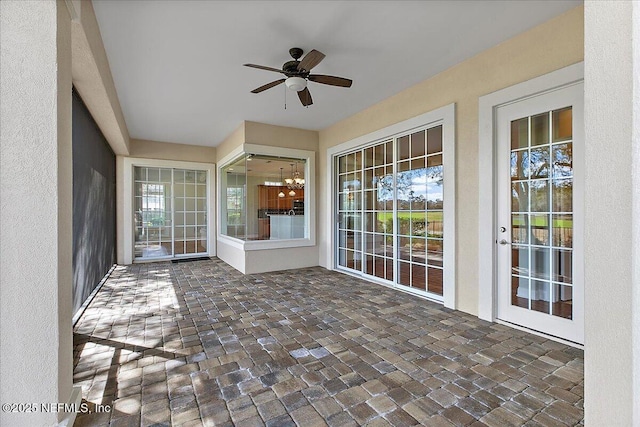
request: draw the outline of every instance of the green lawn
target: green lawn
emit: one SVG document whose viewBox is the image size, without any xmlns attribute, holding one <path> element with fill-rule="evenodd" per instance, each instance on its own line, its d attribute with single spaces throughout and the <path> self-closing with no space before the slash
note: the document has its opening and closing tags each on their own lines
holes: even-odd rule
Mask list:
<svg viewBox="0 0 640 427">
<path fill-rule="evenodd" d="M 397 218 L 402 219 L 423 219 L 427 216 L 429 222 L 441 222 L 443 218 L 443 211 L 420 212 L 416 212 L 398 211 Z M 377 212 L 377 220 L 385 222 L 388 220 L 393 218 L 393 212 Z"/>
<path fill-rule="evenodd" d="M 555 219 L 551 222 L 553 223 L 552 228 L 573 228 L 572 219 Z M 545 216 L 533 216 L 531 219 L 531 226 L 536 227 L 546 227 L 548 224 L 548 218 Z M 523 217 L 514 217 L 512 220 L 512 224 L 515 226 L 525 226 L 525 221 Z"/>
</svg>

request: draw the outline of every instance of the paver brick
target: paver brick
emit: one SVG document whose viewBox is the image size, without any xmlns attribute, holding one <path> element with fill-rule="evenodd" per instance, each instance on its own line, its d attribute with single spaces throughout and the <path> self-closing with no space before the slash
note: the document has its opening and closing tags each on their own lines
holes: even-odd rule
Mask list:
<svg viewBox="0 0 640 427">
<path fill-rule="evenodd" d="M 110 425 L 259 426 L 327 425 L 332 426 L 407 426 L 411 425 L 488 427 L 515 425 L 540 426 L 583 425 L 584 367 L 583 351 L 445 308 L 440 305 L 322 268 L 310 268 L 244 276 L 216 258 L 174 264 L 165 262 L 116 267 L 74 328 L 74 382 L 82 388 L 85 401 L 114 405 L 112 413 L 79 414 L 76 425 Z"/>
</svg>

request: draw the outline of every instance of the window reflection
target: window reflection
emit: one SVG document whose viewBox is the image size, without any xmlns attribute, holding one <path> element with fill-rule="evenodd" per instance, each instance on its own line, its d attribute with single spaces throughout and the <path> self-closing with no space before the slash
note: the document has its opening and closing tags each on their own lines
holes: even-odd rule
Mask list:
<svg viewBox="0 0 640 427">
<path fill-rule="evenodd" d="M 235 160 L 221 168 L 221 215 L 222 221 L 221 234 L 243 240 L 276 240 L 305 238 L 308 234 L 306 222 L 305 197 L 305 187 L 309 184 L 306 175 L 306 159 L 288 158 L 250 154 L 244 154 Z M 360 187 L 360 177 L 353 169 L 362 161 L 360 157 L 354 155 L 340 160 L 339 167 L 348 172 L 339 176 L 339 185 L 342 190 L 339 200 L 340 209 L 347 209 L 357 203 L 361 203 L 361 197 L 355 189 Z M 345 259 L 351 256 L 345 252 Z"/>
</svg>

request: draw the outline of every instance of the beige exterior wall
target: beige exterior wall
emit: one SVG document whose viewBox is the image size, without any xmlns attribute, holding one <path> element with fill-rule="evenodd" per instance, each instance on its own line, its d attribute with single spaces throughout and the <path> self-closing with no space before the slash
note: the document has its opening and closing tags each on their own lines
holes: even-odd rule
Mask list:
<svg viewBox="0 0 640 427">
<path fill-rule="evenodd" d="M 1 1 L 0 5 L 1 71 L 0 156 L 0 261 L 0 372 L 2 385 L 0 399 L 2 403 L 69 403 L 72 395 L 72 247 L 71 26 L 70 13 L 63 1 Z M 4 426 L 33 426 L 54 425 L 63 420 L 72 422 L 73 415 L 52 412 L 16 413 L 1 411 L 0 424 Z"/>
<path fill-rule="evenodd" d="M 456 103 L 456 208 L 456 245 L 457 309 L 477 315 L 478 299 L 478 241 L 478 178 L 478 101 L 481 96 L 583 60 L 583 7 L 580 6 L 484 52 L 328 128 L 320 131 L 320 145 L 319 168 L 320 176 L 326 176 L 327 165 L 326 150 L 331 147 L 451 103 Z M 328 237 L 326 227 L 330 219 L 331 212 L 321 207 L 319 211 L 319 222 L 320 264 L 328 267 L 331 262 L 324 257 Z M 319 200 L 325 200 L 328 190 L 327 183 L 321 182 Z"/>
<path fill-rule="evenodd" d="M 237 129 L 228 136 L 216 147 L 217 163 L 226 156 L 230 154 L 234 150 L 243 144 L 245 140 L 245 122 L 243 122 Z"/>
<path fill-rule="evenodd" d="M 313 131 L 289 127 L 278 126 L 255 122 L 245 121 L 245 143 L 280 147 L 313 151 L 317 152 L 319 145 L 319 135 L 317 131 Z"/>
<path fill-rule="evenodd" d="M 146 140 L 132 139 L 130 146 L 130 153 L 129 157 L 180 161 L 189 161 L 205 163 L 215 163 L 216 159 L 216 147 L 210 147 L 152 141 Z"/>
</svg>

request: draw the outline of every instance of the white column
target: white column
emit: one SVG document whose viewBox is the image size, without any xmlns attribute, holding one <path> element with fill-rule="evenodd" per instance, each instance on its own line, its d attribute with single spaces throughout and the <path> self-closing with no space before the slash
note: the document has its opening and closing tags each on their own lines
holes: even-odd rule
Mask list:
<svg viewBox="0 0 640 427">
<path fill-rule="evenodd" d="M 586 146 L 585 219 L 585 419 L 588 426 L 640 426 L 640 267 L 640 134 L 640 65 L 638 41 L 640 34 L 640 3 L 624 1 L 585 1 L 585 124 Z M 631 41 L 635 33 L 636 45 Z"/>
<path fill-rule="evenodd" d="M 0 363 L 1 403 L 37 404 L 33 413 L 0 412 L 0 426 L 51 426 L 68 419 L 66 413 L 44 412 L 40 404 L 70 402 L 72 391 L 72 329 L 71 324 L 72 254 L 71 62 L 70 13 L 63 1 L 0 1 L 0 88 L 0 280 Z"/>
</svg>

